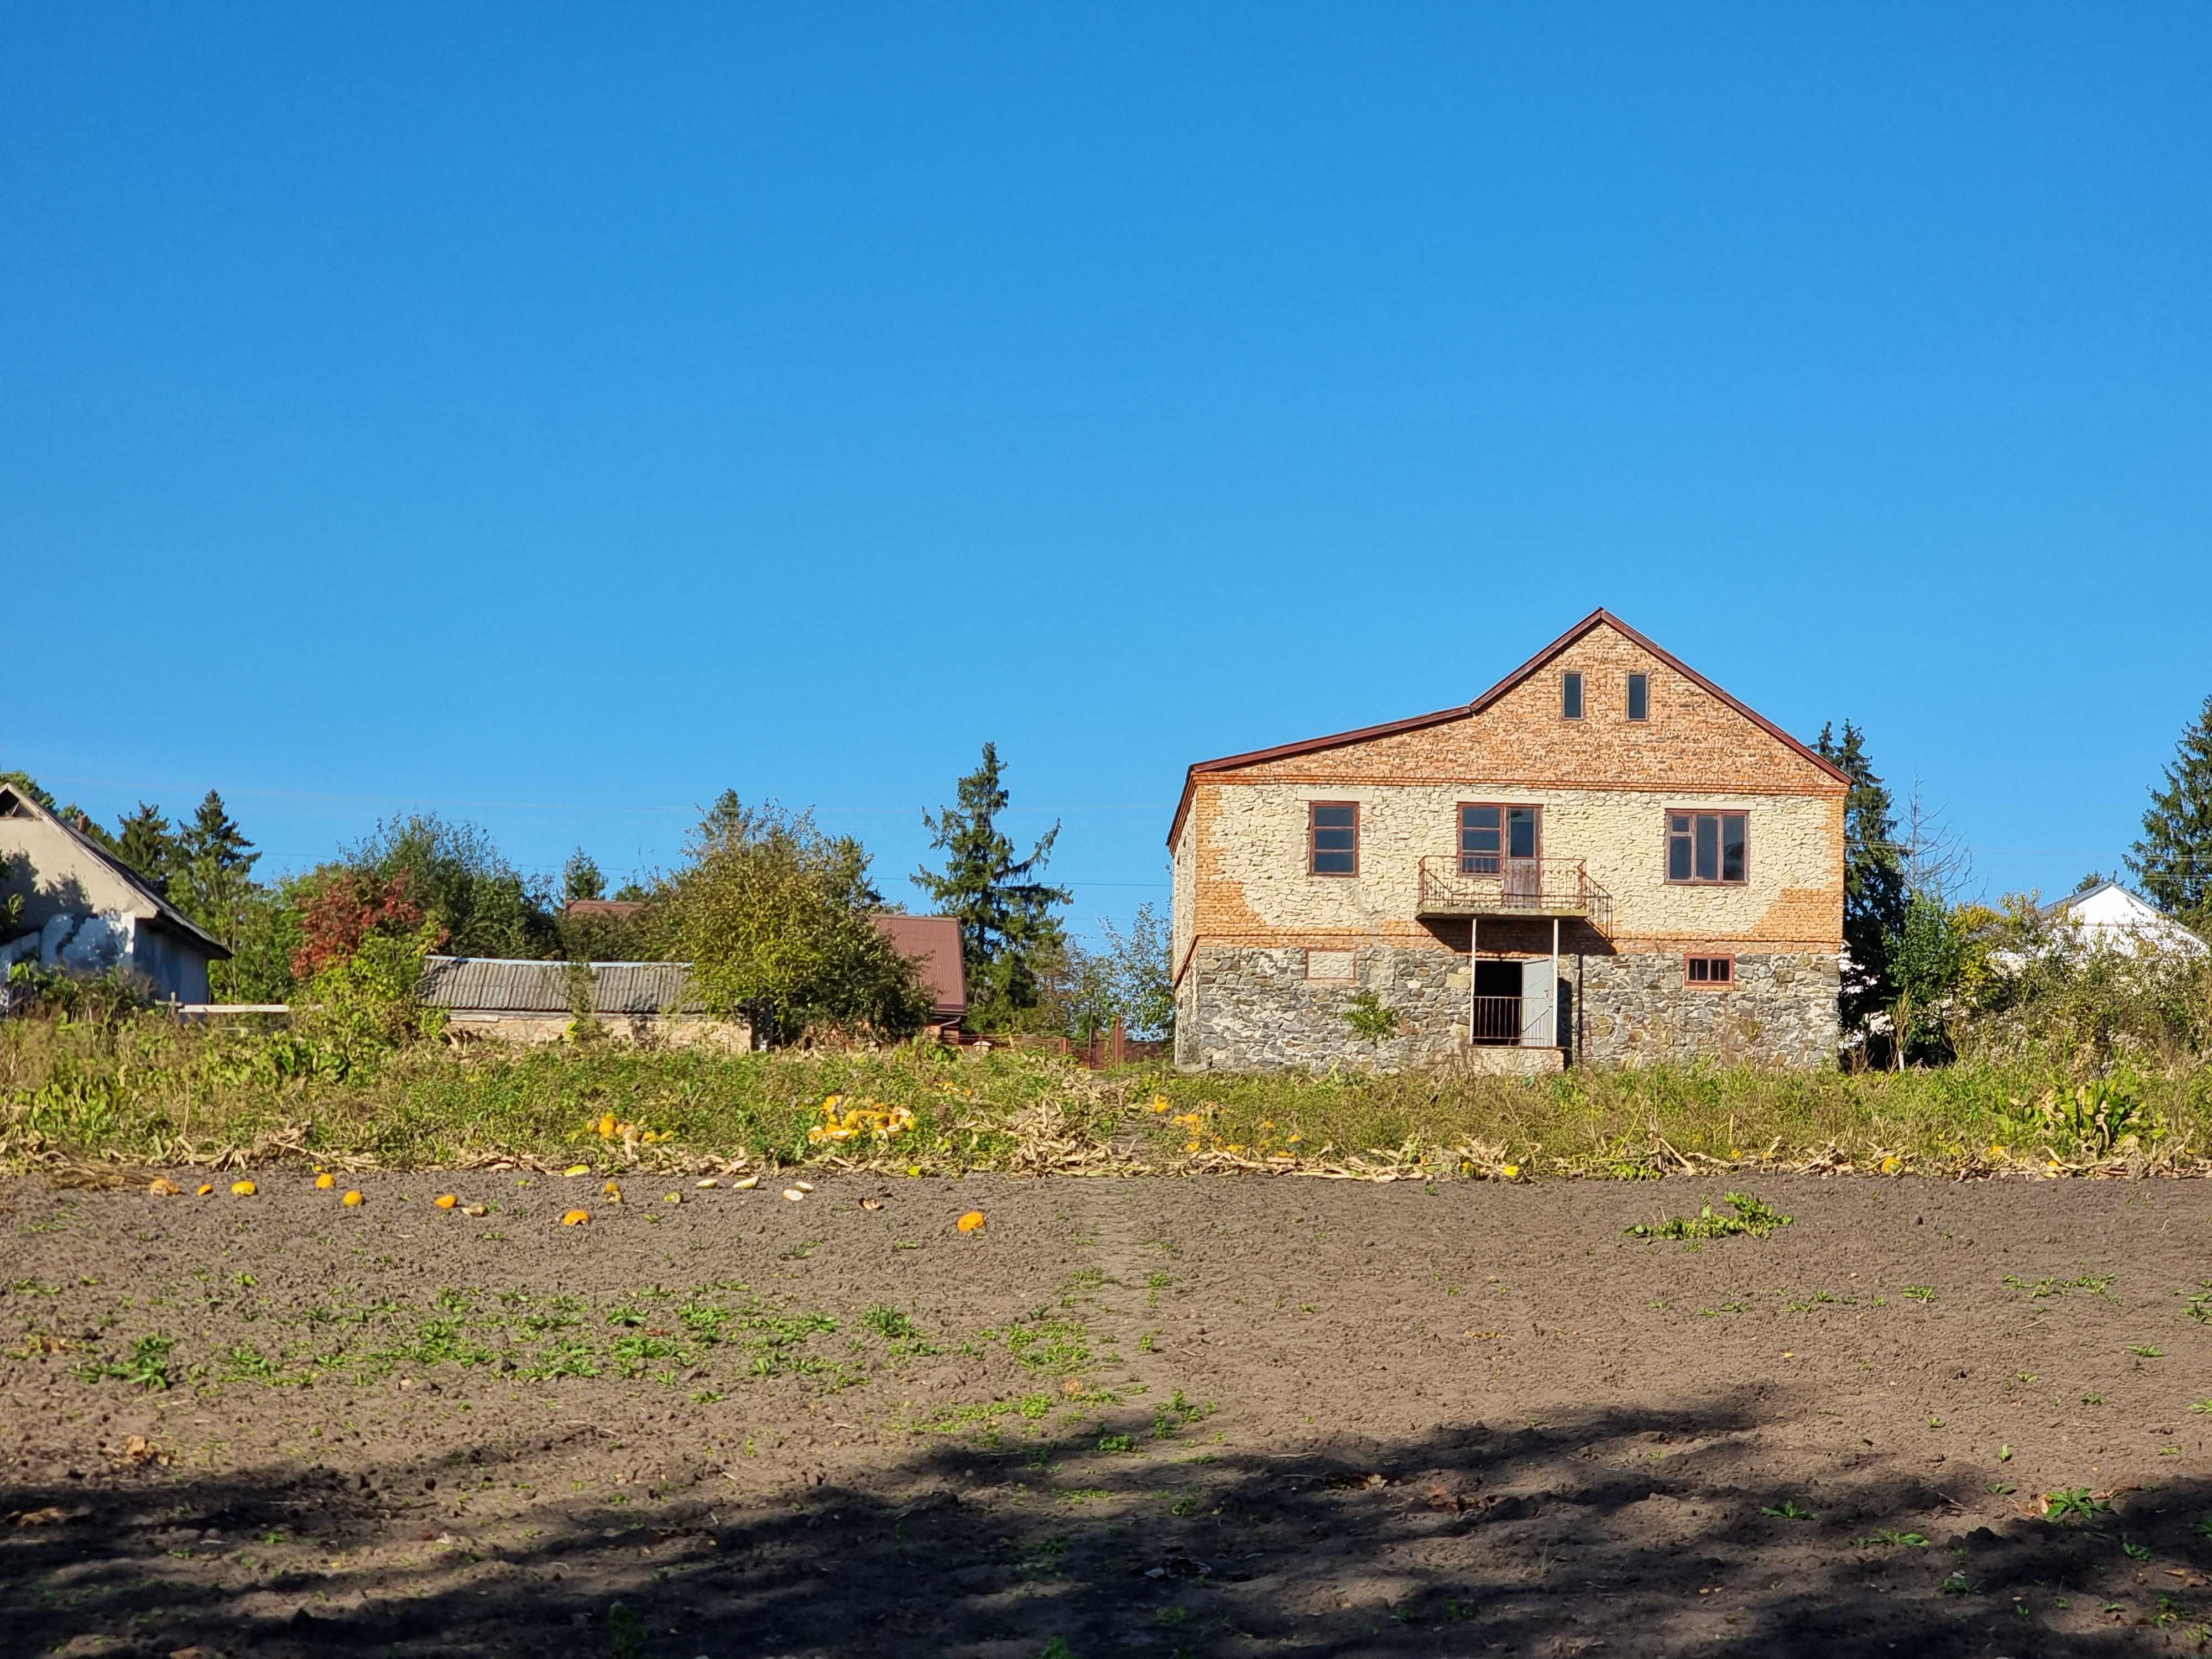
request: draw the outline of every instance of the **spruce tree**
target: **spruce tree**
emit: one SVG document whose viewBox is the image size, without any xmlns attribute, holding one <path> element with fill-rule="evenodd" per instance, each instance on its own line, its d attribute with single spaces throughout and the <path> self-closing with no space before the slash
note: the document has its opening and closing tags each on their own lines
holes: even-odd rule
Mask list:
<svg viewBox="0 0 2212 1659">
<path fill-rule="evenodd" d="M 580 847 L 567 860 L 562 872 L 562 897 L 564 903 L 602 899 L 605 892 L 605 878 L 593 859 Z"/>
<path fill-rule="evenodd" d="M 193 921 L 225 943 L 235 942 L 241 915 L 256 887 L 250 872 L 260 855 L 228 815 L 218 792 L 210 790 L 190 822 L 180 823 L 175 834 L 169 897 Z"/>
<path fill-rule="evenodd" d="M 155 805 L 141 801 L 137 811 L 118 819 L 114 845 L 117 856 L 165 895 L 177 860 L 178 844 L 167 819 Z"/>
<path fill-rule="evenodd" d="M 1036 842 L 1027 859 L 1016 859 L 1014 845 L 997 827 L 994 820 L 1010 802 L 994 743 L 984 744 L 980 767 L 957 781 L 957 804 L 922 817 L 946 861 L 941 872 L 921 869 L 912 879 L 929 894 L 939 912 L 960 921 L 971 1005 L 983 1021 L 1011 1018 L 1039 1005 L 1042 978 L 1065 949 L 1065 936 L 1053 909 L 1071 902 L 1071 892 L 1038 880 L 1046 866 L 1060 827 L 1057 823 Z"/>
<path fill-rule="evenodd" d="M 2164 769 L 2165 787 L 2152 789 L 2152 805 L 2143 816 L 2143 837 L 2136 842 L 2126 862 L 2147 896 L 2165 912 L 2194 919 L 2212 915 L 2212 696 L 2208 696 L 2197 719 L 2183 732 L 2173 762 Z"/>
<path fill-rule="evenodd" d="M 1840 739 L 1824 724 L 1817 745 L 1819 754 L 1846 774 L 1851 783 L 1845 800 L 1844 945 L 1851 962 L 1842 985 L 1841 1017 L 1847 1030 L 1861 1028 L 1869 1015 L 1888 1006 L 1895 995 L 1891 961 L 1893 944 L 1905 926 L 1907 896 L 1904 866 L 1896 845 L 1892 794 L 1870 764 L 1863 732 L 1846 720 Z"/>
</svg>

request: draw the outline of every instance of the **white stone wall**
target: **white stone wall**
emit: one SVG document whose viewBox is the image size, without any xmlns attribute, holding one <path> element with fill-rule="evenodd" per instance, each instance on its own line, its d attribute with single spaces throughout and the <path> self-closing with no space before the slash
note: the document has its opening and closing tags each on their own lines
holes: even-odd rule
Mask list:
<svg viewBox="0 0 2212 1659">
<path fill-rule="evenodd" d="M 600 1037 L 605 1041 L 677 1048 L 702 1047 L 741 1053 L 751 1048 L 751 1030 L 748 1022 L 690 1018 L 665 1019 L 657 1016 L 609 1016 L 601 1020 Z M 540 1046 L 573 1041 L 574 1016 L 563 1014 L 461 1012 L 449 1015 L 444 1029 L 448 1038 L 456 1042 L 483 1040 L 528 1046 Z"/>
</svg>

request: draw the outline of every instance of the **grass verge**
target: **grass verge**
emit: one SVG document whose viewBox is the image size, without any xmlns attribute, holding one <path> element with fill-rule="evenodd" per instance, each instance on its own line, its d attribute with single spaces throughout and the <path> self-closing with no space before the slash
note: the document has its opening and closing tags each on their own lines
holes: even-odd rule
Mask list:
<svg viewBox="0 0 2212 1659">
<path fill-rule="evenodd" d="M 1179 1075 L 1156 1068 L 1093 1074 L 1053 1057 L 924 1048 L 734 1055 L 603 1043 L 462 1052 L 422 1043 L 333 1075 L 291 1066 L 297 1047 L 270 1036 L 183 1028 L 153 1014 L 92 1024 L 36 1018 L 0 1022 L 0 1168 L 225 1164 L 307 1158 L 345 1167 L 425 1168 L 575 1162 L 692 1170 L 750 1164 L 1044 1173 L 1280 1171 L 1356 1177 L 1638 1178 L 1741 1167 L 1957 1175 L 2201 1173 L 2212 1122 L 2212 1066 L 2122 1073 L 2087 1085 L 2058 1067 L 2022 1062 L 1860 1075 L 1669 1066 L 1572 1072 L 1542 1079 L 1437 1075 Z"/>
</svg>

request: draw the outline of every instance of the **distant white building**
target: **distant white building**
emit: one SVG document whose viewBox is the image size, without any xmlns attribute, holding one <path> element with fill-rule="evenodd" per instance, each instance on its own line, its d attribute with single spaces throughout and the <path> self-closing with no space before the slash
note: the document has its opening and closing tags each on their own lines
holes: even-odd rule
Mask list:
<svg viewBox="0 0 2212 1659">
<path fill-rule="evenodd" d="M 2114 882 L 2106 881 L 2065 897 L 2043 909 L 2044 919 L 2054 925 L 2055 949 L 2069 951 L 2105 951 L 2130 956 L 2203 956 L 2212 949 L 2204 939 L 2133 892 Z M 2026 959 L 2020 952 L 1993 952 L 1990 961 L 2001 968 L 2015 969 Z"/>
</svg>

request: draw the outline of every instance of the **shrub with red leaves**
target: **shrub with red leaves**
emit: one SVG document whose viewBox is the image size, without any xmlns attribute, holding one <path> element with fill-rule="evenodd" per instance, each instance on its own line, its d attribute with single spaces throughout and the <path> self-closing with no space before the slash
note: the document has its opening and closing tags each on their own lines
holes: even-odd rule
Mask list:
<svg viewBox="0 0 2212 1659">
<path fill-rule="evenodd" d="M 404 936 L 422 926 L 424 908 L 412 896 L 410 878 L 404 871 L 382 881 L 366 872 L 343 871 L 333 872 L 301 909 L 301 943 L 290 957 L 294 975 L 304 983 L 326 966 L 355 957 L 364 940 L 375 933 Z"/>
</svg>

